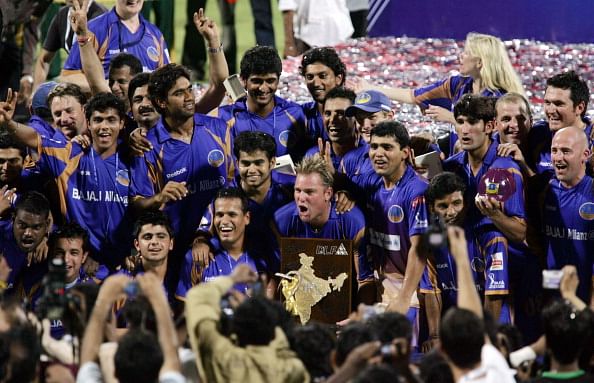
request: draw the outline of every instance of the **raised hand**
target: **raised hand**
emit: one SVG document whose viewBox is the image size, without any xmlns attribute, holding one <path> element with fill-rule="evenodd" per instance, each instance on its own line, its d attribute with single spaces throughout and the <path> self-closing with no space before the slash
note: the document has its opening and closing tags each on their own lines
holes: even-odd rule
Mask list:
<svg viewBox="0 0 594 383">
<path fill-rule="evenodd" d="M 193 14 L 193 20 L 197 30 L 204 38 L 208 43 L 209 48 L 218 48 L 220 45 L 220 36 L 217 25 L 213 20 L 205 16 L 203 7 Z"/>
<path fill-rule="evenodd" d="M 15 111 L 18 96 L 18 92 L 14 92 L 10 87 L 7 92 L 7 97 L 5 101 L 0 103 L 0 126 L 5 127 L 8 123 L 12 121 Z"/>
<path fill-rule="evenodd" d="M 88 33 L 87 16 L 88 0 L 73 0 L 72 10 L 71 13 L 70 20 L 73 31 L 79 36 L 84 36 Z"/>
</svg>

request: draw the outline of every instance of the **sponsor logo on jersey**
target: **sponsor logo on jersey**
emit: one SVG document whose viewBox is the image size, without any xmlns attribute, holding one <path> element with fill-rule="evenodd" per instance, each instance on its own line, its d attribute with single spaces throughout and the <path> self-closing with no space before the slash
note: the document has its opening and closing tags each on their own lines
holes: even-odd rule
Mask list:
<svg viewBox="0 0 594 383">
<path fill-rule="evenodd" d="M 503 254 L 502 252 L 498 252 L 491 255 L 492 260 L 490 270 L 493 271 L 500 271 L 504 269 L 503 258 Z"/>
<path fill-rule="evenodd" d="M 218 149 L 214 149 L 209 152 L 207 157 L 208 161 L 209 164 L 214 167 L 218 167 L 222 165 L 225 159 L 225 157 L 222 151 Z"/>
<path fill-rule="evenodd" d="M 282 146 L 287 147 L 289 143 L 293 138 L 293 132 L 292 132 L 288 130 L 285 130 L 281 132 L 278 137 L 278 140 Z"/>
<path fill-rule="evenodd" d="M 582 204 L 579 209 L 579 214 L 582 219 L 587 220 L 594 220 L 594 203 L 590 202 L 585 202 L 587 203 Z"/>
<path fill-rule="evenodd" d="M 402 207 L 398 205 L 393 205 L 389 208 L 388 213 L 388 217 L 389 221 L 395 223 L 401 223 L 404 217 L 404 213 Z"/>
</svg>

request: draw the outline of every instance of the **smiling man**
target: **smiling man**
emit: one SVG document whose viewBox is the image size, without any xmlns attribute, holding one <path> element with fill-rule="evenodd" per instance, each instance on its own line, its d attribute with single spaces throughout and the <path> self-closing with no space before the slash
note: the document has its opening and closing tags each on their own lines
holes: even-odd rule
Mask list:
<svg viewBox="0 0 594 383">
<path fill-rule="evenodd" d="M 214 200 L 213 225 L 218 243 L 213 250 L 214 257 L 206 267 L 200 267 L 199 263 L 193 261 L 191 250 L 186 253 L 183 267 L 175 297 L 183 301 L 190 288 L 202 282 L 208 282 L 219 276 L 229 276 L 239 264 L 247 264 L 253 271 L 262 272 L 266 271 L 259 268 L 255 259 L 246 246 L 246 229 L 250 223 L 250 215 L 247 198 L 241 189 L 230 187 L 219 190 Z M 233 287 L 243 293 L 247 292 L 248 286 L 244 284 L 238 284 Z"/>
<path fill-rule="evenodd" d="M 579 278 L 579 283 L 577 293 L 580 298 L 589 303 L 592 295 L 592 267 L 594 260 L 594 239 L 591 235 L 594 229 L 594 212 L 593 179 L 585 173 L 587 161 L 591 153 L 588 147 L 588 140 L 583 130 L 578 127 L 569 127 L 558 130 L 552 140 L 551 157 L 556 177 L 550 181 L 546 189 L 543 211 L 543 233 L 546 239 L 547 261 L 547 266 L 552 269 L 560 269 L 567 264 L 576 265 Z"/>
<path fill-rule="evenodd" d="M 226 121 L 228 126 L 232 126 L 234 138 L 243 131 L 260 131 L 271 135 L 275 140 L 277 148 L 276 156 L 291 154 L 294 160 L 299 159 L 308 147 L 305 141 L 305 118 L 299 105 L 288 100 L 275 96 L 279 83 L 282 66 L 280 58 L 274 48 L 265 46 L 256 46 L 245 53 L 240 64 L 240 77 L 247 91 L 247 97 L 237 100 L 234 104 L 221 107 L 217 109 L 216 115 Z"/>
<path fill-rule="evenodd" d="M 126 216 L 128 201 L 129 175 L 125 157 L 118 152 L 118 136 L 124 124 L 125 112 L 123 103 L 111 93 L 99 93 L 87 103 L 85 112 L 92 143 L 91 148 L 87 150 L 77 143 L 41 136 L 32 128 L 12 120 L 17 95 L 10 92 L 7 102 L 0 102 L 0 116 L 3 126 L 28 147 L 36 149 L 40 155 L 39 166 L 54 178 L 58 186 L 61 213 L 66 220 L 77 222 L 88 230 L 92 257 L 100 263 L 105 264 L 111 269 L 115 268 L 128 253 L 127 249 L 121 245 L 129 234 Z"/>
<path fill-rule="evenodd" d="M 558 74 L 548 79 L 544 99 L 544 110 L 546 120 L 535 123 L 529 135 L 529 141 L 533 149 L 530 160 L 532 161 L 531 165 L 537 174 L 545 173 L 549 177 L 553 176 L 554 171 L 551 159 L 551 147 L 552 139 L 556 132 L 565 127 L 572 126 L 584 130 L 588 139 L 588 146 L 591 151 L 593 146 L 592 129 L 592 123 L 586 115 L 590 94 L 587 82 L 581 78 L 573 71 Z"/>
</svg>

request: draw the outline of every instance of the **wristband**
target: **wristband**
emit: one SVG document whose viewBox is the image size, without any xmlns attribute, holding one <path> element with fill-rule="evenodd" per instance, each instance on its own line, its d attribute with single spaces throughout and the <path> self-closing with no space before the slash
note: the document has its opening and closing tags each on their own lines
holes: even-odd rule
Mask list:
<svg viewBox="0 0 594 383">
<path fill-rule="evenodd" d="M 220 46 L 216 48 L 209 47 L 207 48 L 208 52 L 208 53 L 212 53 L 215 54 L 221 52 L 223 52 L 223 43 L 221 42 Z"/>
<path fill-rule="evenodd" d="M 77 41 L 79 45 L 79 46 L 83 46 L 87 44 L 91 39 L 92 37 L 89 35 L 85 36 L 79 36 L 77 37 Z"/>
</svg>

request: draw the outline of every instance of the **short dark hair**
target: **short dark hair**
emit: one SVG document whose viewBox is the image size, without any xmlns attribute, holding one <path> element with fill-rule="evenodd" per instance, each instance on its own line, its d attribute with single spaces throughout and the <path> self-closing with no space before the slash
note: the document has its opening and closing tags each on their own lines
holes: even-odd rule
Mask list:
<svg viewBox="0 0 594 383">
<path fill-rule="evenodd" d="M 143 72 L 142 62 L 135 56 L 126 52 L 122 52 L 113 57 L 110 61 L 108 77 L 111 78 L 113 70 L 119 69 L 127 65 L 130 69 L 130 73 L 133 75 Z"/>
<path fill-rule="evenodd" d="M 404 338 L 410 343 L 412 336 L 412 326 L 406 316 L 402 314 L 394 312 L 388 312 L 373 317 L 368 320 L 367 324 L 371 328 L 374 338 L 384 343 L 392 342 L 395 338 Z"/>
<path fill-rule="evenodd" d="M 25 159 L 27 152 L 26 146 L 14 137 L 11 133 L 5 132 L 0 132 L 0 149 L 15 149 L 19 150 L 19 152 L 22 158 Z"/>
<path fill-rule="evenodd" d="M 481 361 L 481 351 L 485 341 L 485 329 L 483 321 L 474 313 L 469 310 L 453 307 L 446 312 L 441 322 L 439 331 L 442 349 L 450 360 L 458 367 L 464 369 L 473 367 Z"/>
<path fill-rule="evenodd" d="M 214 201 L 225 198 L 233 199 L 234 198 L 239 199 L 241 202 L 242 211 L 244 214 L 248 212 L 249 202 L 246 195 L 240 188 L 234 187 L 225 187 L 218 190 L 215 197 Z"/>
<path fill-rule="evenodd" d="M 118 347 L 114 357 L 115 375 L 120 383 L 152 382 L 156 382 L 158 378 L 160 369 L 164 360 L 162 351 L 155 335 L 149 332 L 140 330 L 131 330 L 124 335 L 118 343 Z"/>
<path fill-rule="evenodd" d="M 167 100 L 168 93 L 180 77 L 184 77 L 190 81 L 191 81 L 191 77 L 190 73 L 186 67 L 178 64 L 171 63 L 157 69 L 151 73 L 149 80 L 148 92 L 152 103 L 155 108 L 160 114 L 164 114 L 165 110 L 158 105 L 158 100 L 162 101 Z"/>
<path fill-rule="evenodd" d="M 61 226 L 57 229 L 50 233 L 48 244 L 49 249 L 52 256 L 53 256 L 58 239 L 82 239 L 82 248 L 85 252 L 89 250 L 89 244 L 88 242 L 89 238 L 88 231 L 75 222 L 70 222 Z"/>
<path fill-rule="evenodd" d="M 355 322 L 344 327 L 338 336 L 336 347 L 335 360 L 336 364 L 340 366 L 344 363 L 350 352 L 358 346 L 367 342 L 373 341 L 374 339 L 372 332 L 369 327 L 363 323 Z"/>
<path fill-rule="evenodd" d="M 169 235 L 173 238 L 173 234 L 174 235 L 171 222 L 168 216 L 163 211 L 159 210 L 147 210 L 140 215 L 136 220 L 133 227 L 133 238 L 137 239 L 142 229 L 142 227 L 146 225 L 161 226 L 165 227 Z"/>
<path fill-rule="evenodd" d="M 270 73 L 275 73 L 280 76 L 282 69 L 282 62 L 277 52 L 274 48 L 267 46 L 256 46 L 246 51 L 240 62 L 240 77 L 243 79 L 248 79 L 250 75 L 258 75 Z"/>
<path fill-rule="evenodd" d="M 117 111 L 118 115 L 121 120 L 125 120 L 126 116 L 126 109 L 124 103 L 116 96 L 110 92 L 102 92 L 96 94 L 89 100 L 85 106 L 85 115 L 88 122 L 95 111 L 104 112 L 110 109 L 114 109 Z"/>
<path fill-rule="evenodd" d="M 369 365 L 359 372 L 352 381 L 354 383 L 388 383 L 406 381 L 392 365 L 384 364 L 378 364 L 376 365 Z"/>
<path fill-rule="evenodd" d="M 401 148 L 410 147 L 410 136 L 406 128 L 402 123 L 398 121 L 391 120 L 389 121 L 383 121 L 379 123 L 375 126 L 371 132 L 371 137 L 377 136 L 378 137 L 393 137 L 398 144 L 399 144 Z"/>
<path fill-rule="evenodd" d="M 431 207 L 437 199 L 445 198 L 446 196 L 455 192 L 460 191 L 463 196 L 466 190 L 466 185 L 459 175 L 451 172 L 442 172 L 431 179 L 428 187 L 425 192 L 425 197 L 427 206 Z"/>
<path fill-rule="evenodd" d="M 239 161 L 240 152 L 253 153 L 258 150 L 265 152 L 269 160 L 276 156 L 276 143 L 273 137 L 267 133 L 256 131 L 245 131 L 237 135 L 234 141 L 234 146 L 233 151 L 235 156 Z"/>
<path fill-rule="evenodd" d="M 79 102 L 82 107 L 87 103 L 87 98 L 80 87 L 78 85 L 71 83 L 62 83 L 57 85 L 48 93 L 47 100 L 47 105 L 51 108 L 52 101 L 56 97 L 61 97 L 70 96 L 74 98 Z"/>
<path fill-rule="evenodd" d="M 139 73 L 134 76 L 130 82 L 128 88 L 128 98 L 131 105 L 136 89 L 144 86 L 148 84 L 150 79 L 150 73 L 146 73 L 142 72 L 144 73 Z"/>
<path fill-rule="evenodd" d="M 472 94 L 465 94 L 454 106 L 454 117 L 464 116 L 471 120 L 477 121 L 481 120 L 485 123 L 495 120 L 496 113 L 495 106 L 496 98 L 492 97 L 480 96 Z"/>
<path fill-rule="evenodd" d="M 578 106 L 582 102 L 584 102 L 584 110 L 581 115 L 582 119 L 585 116 L 590 96 L 590 94 L 587 82 L 579 77 L 575 71 L 571 70 L 564 73 L 560 73 L 547 79 L 547 87 L 553 87 L 566 90 L 566 89 L 570 89 L 570 99 L 572 100 L 574 107 Z"/>
<path fill-rule="evenodd" d="M 301 75 L 305 77 L 307 66 L 318 62 L 328 67 L 333 71 L 335 76 L 342 75 L 343 84 L 346 79 L 346 67 L 338 55 L 335 49 L 330 47 L 315 47 L 305 52 L 303 55 L 300 68 Z"/>
<path fill-rule="evenodd" d="M 35 328 L 30 323 L 13 325 L 9 331 L 1 335 L 0 344 L 4 339 L 9 345 L 10 355 L 8 360 L 10 376 L 4 381 L 8 383 L 15 383 L 30 382 L 34 380 L 37 372 L 37 368 L 42 349 L 40 341 Z M 18 353 L 13 351 L 18 349 Z"/>
<path fill-rule="evenodd" d="M 591 312 L 587 310 L 578 311 L 569 303 L 561 301 L 557 301 L 543 309 L 542 315 L 542 319 L 547 348 L 550 352 L 552 357 L 561 364 L 568 364 L 577 360 L 585 346 L 591 347 L 585 343 L 590 337 L 592 329 L 590 328 L 591 320 Z"/>
<path fill-rule="evenodd" d="M 422 382 L 443 383 L 455 383 L 451 370 L 445 359 L 438 349 L 434 349 L 425 354 L 419 363 L 420 377 Z"/>
<path fill-rule="evenodd" d="M 278 323 L 278 312 L 267 298 L 260 296 L 256 296 L 247 299 L 239 305 L 235 311 L 232 322 L 232 326 L 233 330 L 237 336 L 238 342 L 241 347 L 249 345 L 267 345 L 275 338 L 275 329 Z"/>
<path fill-rule="evenodd" d="M 347 99 L 351 101 L 351 104 L 354 104 L 356 98 L 356 94 L 352 89 L 341 86 L 336 86 L 338 87 L 333 88 L 326 94 L 325 101 L 332 99 L 340 98 Z"/>
<path fill-rule="evenodd" d="M 25 211 L 32 214 L 38 215 L 46 219 L 49 217 L 50 209 L 50 205 L 46 197 L 42 194 L 34 191 L 30 191 L 18 198 L 15 207 L 15 213 L 21 210 Z"/>
<path fill-rule="evenodd" d="M 311 322 L 308 324 L 294 329 L 291 338 L 291 347 L 304 364 L 309 373 L 312 380 L 316 378 L 326 378 L 332 375 L 332 367 L 330 361 L 330 354 L 335 345 L 335 338 L 328 325 L 315 322 Z"/>
</svg>

